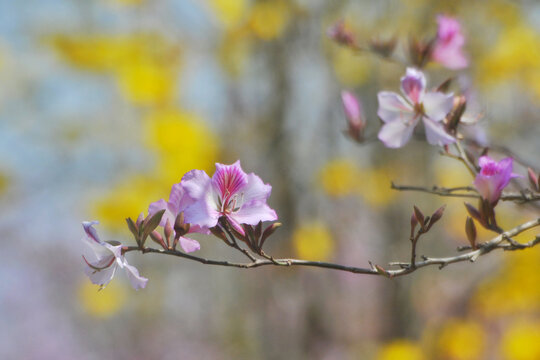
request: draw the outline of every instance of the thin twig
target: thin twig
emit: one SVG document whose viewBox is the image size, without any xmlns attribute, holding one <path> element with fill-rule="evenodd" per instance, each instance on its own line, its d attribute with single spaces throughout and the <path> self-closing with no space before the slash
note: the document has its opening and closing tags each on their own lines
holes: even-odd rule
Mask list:
<svg viewBox="0 0 540 360">
<path fill-rule="evenodd" d="M 241 263 L 209 259 L 187 254 L 177 250 L 171 250 L 148 248 L 142 250 L 135 246 L 127 247 L 124 252 L 134 251 L 138 250 L 144 253 L 154 253 L 165 254 L 179 257 L 198 262 L 203 264 L 221 266 L 241 268 L 253 268 L 270 265 L 275 266 L 305 266 L 323 268 L 349 272 L 358 274 L 377 275 L 383 275 L 389 277 L 397 277 L 409 274 L 420 268 L 434 265 L 438 265 L 442 268 L 450 264 L 460 262 L 469 261 L 473 262 L 480 256 L 487 254 L 496 249 L 515 250 L 534 246 L 540 243 L 540 239 L 538 237 L 534 240 L 526 244 L 521 244 L 519 248 L 511 244 L 500 244 L 505 240 L 515 236 L 525 231 L 540 225 L 540 218 L 538 218 L 511 229 L 483 244 L 479 249 L 455 256 L 438 258 L 433 258 L 423 257 L 422 261 L 416 261 L 412 267 L 410 263 L 400 262 L 394 262 L 389 264 L 392 266 L 399 266 L 401 269 L 393 270 L 387 270 L 383 273 L 373 268 L 365 268 L 355 267 L 326 262 L 291 259 L 257 259 L 249 263 Z"/>
</svg>

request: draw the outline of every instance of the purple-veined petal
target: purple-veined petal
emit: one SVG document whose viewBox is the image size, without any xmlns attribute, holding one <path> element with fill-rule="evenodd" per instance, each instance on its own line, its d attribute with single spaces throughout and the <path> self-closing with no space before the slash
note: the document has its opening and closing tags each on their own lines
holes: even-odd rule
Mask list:
<svg viewBox="0 0 540 360">
<path fill-rule="evenodd" d="M 379 106 L 377 114 L 382 121 L 387 123 L 396 121 L 400 121 L 409 122 L 414 116 L 414 110 L 412 106 L 408 103 L 399 95 L 393 92 L 383 91 L 378 93 L 378 100 Z"/>
<path fill-rule="evenodd" d="M 426 86 L 426 79 L 422 71 L 412 68 L 407 68 L 406 75 L 401 78 L 401 89 L 404 95 L 414 104 L 420 103 L 422 102 Z"/>
<path fill-rule="evenodd" d="M 239 159 L 233 165 L 227 165 L 216 163 L 216 171 L 212 177 L 212 185 L 215 191 L 219 194 L 221 199 L 225 202 L 231 197 L 240 192 L 247 185 L 247 174 L 242 170 Z"/>
<path fill-rule="evenodd" d="M 123 266 L 125 270 L 132 287 L 136 290 L 140 289 L 145 287 L 148 281 L 148 279 L 141 276 L 139 274 L 138 270 L 133 266 L 128 264 L 126 260 L 124 260 L 124 266 Z"/>
<path fill-rule="evenodd" d="M 443 120 L 446 116 L 453 108 L 453 94 L 446 94 L 439 92 L 427 92 L 424 97 L 423 105 L 426 116 L 433 120 L 438 122 Z"/>
<path fill-rule="evenodd" d="M 401 121 L 395 121 L 386 123 L 380 130 L 378 134 L 378 138 L 383 142 L 386 147 L 393 148 L 399 148 L 405 145 L 410 139 L 412 135 L 415 126 L 417 122 L 417 119 L 413 124 L 409 125 Z"/>
<path fill-rule="evenodd" d="M 456 140 L 455 138 L 446 132 L 443 125 L 425 117 L 424 116 L 423 121 L 425 127 L 426 137 L 429 144 L 437 146 L 442 146 L 450 144 L 455 142 Z"/>
<path fill-rule="evenodd" d="M 179 242 L 182 249 L 187 253 L 189 253 L 200 250 L 200 243 L 196 240 L 186 237 L 181 236 L 179 239 Z"/>
<path fill-rule="evenodd" d="M 87 222 L 89 221 L 84 221 L 82 224 L 85 232 L 90 239 L 97 243 L 102 243 L 97 233 L 97 232 L 93 226 L 94 225 L 100 223 L 97 221 L 93 221 Z"/>
</svg>

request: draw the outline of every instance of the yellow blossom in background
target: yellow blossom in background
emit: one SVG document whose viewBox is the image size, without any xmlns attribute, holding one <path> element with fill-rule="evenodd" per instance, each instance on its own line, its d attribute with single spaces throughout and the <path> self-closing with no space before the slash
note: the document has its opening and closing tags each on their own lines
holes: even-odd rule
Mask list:
<svg viewBox="0 0 540 360">
<path fill-rule="evenodd" d="M 110 190 L 92 204 L 92 212 L 100 221 L 103 225 L 115 230 L 122 230 L 126 229 L 125 218 L 130 217 L 136 219 L 138 215 L 142 212 L 146 215 L 150 203 L 161 198 L 166 198 L 173 183 L 167 184 L 154 178 L 143 176 L 128 177 L 118 184 L 114 185 Z"/>
<path fill-rule="evenodd" d="M 251 9 L 249 24 L 252 31 L 255 36 L 263 40 L 271 40 L 280 37 L 284 32 L 289 21 L 290 15 L 290 7 L 285 1 L 275 0 L 267 0 L 255 3 Z"/>
<path fill-rule="evenodd" d="M 407 340 L 402 339 L 398 339 L 384 345 L 379 352 L 375 360 L 422 360 L 426 359 L 423 354 L 422 350 L 419 345 Z"/>
<path fill-rule="evenodd" d="M 349 159 L 345 158 L 337 158 L 331 160 L 322 167 L 319 173 L 319 184 L 326 193 L 331 196 L 342 196 L 355 195 L 359 196 L 370 205 L 377 206 L 384 206 L 391 202 L 396 196 L 396 192 L 391 189 L 391 180 L 395 173 L 395 169 L 387 168 L 361 168 Z"/>
<path fill-rule="evenodd" d="M 348 49 L 342 48 L 336 48 L 333 58 L 333 68 L 340 83 L 347 87 L 352 87 L 361 85 L 367 81 L 373 68 L 372 62 L 368 56 L 359 55 Z"/>
<path fill-rule="evenodd" d="M 332 196 L 342 196 L 349 195 L 354 193 L 358 183 L 362 181 L 360 172 L 357 165 L 350 160 L 345 158 L 338 158 L 333 160 L 332 160 L 325 164 L 320 171 L 319 177 L 321 186 L 326 193 Z"/>
<path fill-rule="evenodd" d="M 437 342 L 437 354 L 439 354 L 441 359 L 456 360 L 476 360 L 481 359 L 484 352 L 485 342 L 485 336 L 482 328 L 477 322 L 470 320 L 465 320 L 455 319 L 445 323 L 439 335 Z"/>
<path fill-rule="evenodd" d="M 152 105 L 170 102 L 175 94 L 177 79 L 177 73 L 171 68 L 160 64 L 144 63 L 132 63 L 118 70 L 118 81 L 121 92 L 127 100 L 138 105 Z"/>
<path fill-rule="evenodd" d="M 540 78 L 540 48 L 538 45 L 540 42 L 540 34 L 535 29 L 524 24 L 517 26 L 511 26 L 504 29 L 500 35 L 498 41 L 492 50 L 486 53 L 484 57 L 479 60 L 479 70 L 478 77 L 481 83 L 486 86 L 490 86 L 498 82 L 511 80 L 518 81 L 522 84 L 528 87 L 540 98 L 540 85 L 538 81 Z"/>
<path fill-rule="evenodd" d="M 540 359 L 540 322 L 517 321 L 517 322 L 506 328 L 500 345 L 501 352 L 506 360 L 536 360 Z"/>
<path fill-rule="evenodd" d="M 294 246 L 298 257 L 304 259 L 324 261 L 329 259 L 333 255 L 334 249 L 334 241 L 327 226 L 321 222 L 312 222 L 303 224 L 296 228 L 292 236 Z"/>
<path fill-rule="evenodd" d="M 193 169 L 199 169 L 208 171 L 212 170 L 218 155 L 219 143 L 218 138 L 210 128 L 205 124 L 203 120 L 194 114 L 185 112 L 175 109 L 166 109 L 150 113 L 144 120 L 144 130 L 145 144 L 151 149 L 156 150 L 158 166 L 156 172 L 163 181 L 172 183 L 179 182 L 183 174 Z"/>
<path fill-rule="evenodd" d="M 209 4 L 214 12 L 215 15 L 222 24 L 226 27 L 234 27 L 239 25 L 244 19 L 248 9 L 249 1 L 247 0 L 208 0 Z"/>
<path fill-rule="evenodd" d="M 485 281 L 479 286 L 474 295 L 471 302 L 472 309 L 477 313 L 481 314 L 487 317 L 534 313 L 540 311 L 540 252 L 536 249 L 529 249 L 528 251 L 507 253 L 505 257 L 505 262 L 498 272 L 492 278 Z"/>
<path fill-rule="evenodd" d="M 123 5 L 129 5 L 127 6 L 134 5 L 141 5 L 147 1 L 145 0 L 109 0 L 110 2 L 117 3 Z"/>
<path fill-rule="evenodd" d="M 10 184 L 10 178 L 6 173 L 2 172 L 0 172 L 0 195 L 2 195 L 7 189 Z"/>
<path fill-rule="evenodd" d="M 121 281 L 113 281 L 104 288 L 98 291 L 99 286 L 92 284 L 87 278 L 79 285 L 78 292 L 78 301 L 81 305 L 84 311 L 93 316 L 104 318 L 112 316 L 120 310 L 127 303 L 128 292 L 125 286 L 121 284 Z"/>
</svg>

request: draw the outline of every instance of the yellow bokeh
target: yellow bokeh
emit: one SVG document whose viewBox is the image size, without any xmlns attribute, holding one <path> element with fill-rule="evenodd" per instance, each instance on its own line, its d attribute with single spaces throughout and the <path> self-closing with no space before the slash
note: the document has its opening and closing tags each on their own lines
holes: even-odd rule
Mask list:
<svg viewBox="0 0 540 360">
<path fill-rule="evenodd" d="M 344 196 L 355 195 L 359 196 L 372 206 L 384 206 L 391 202 L 396 196 L 396 192 L 391 189 L 391 178 L 395 175 L 396 169 L 386 168 L 361 168 L 348 158 L 336 158 L 326 163 L 321 169 L 318 175 L 319 179 L 319 184 L 326 193 L 331 196 Z"/>
<path fill-rule="evenodd" d="M 246 15 L 248 8 L 248 0 L 209 0 L 209 3 L 213 10 L 215 15 L 225 27 L 234 27 L 239 25 L 244 19 Z"/>
<path fill-rule="evenodd" d="M 227 73 L 232 76 L 237 76 L 242 73 L 242 70 L 246 68 L 252 49 L 252 42 L 251 38 L 246 30 L 240 29 L 241 30 L 228 31 L 225 35 L 219 47 L 218 57 L 222 66 Z"/>
<path fill-rule="evenodd" d="M 367 56 L 358 55 L 348 49 L 342 48 L 337 48 L 333 58 L 333 64 L 336 75 L 340 83 L 347 87 L 353 87 L 361 85 L 367 81 L 373 68 L 371 59 Z"/>
<path fill-rule="evenodd" d="M 506 360 L 536 360 L 540 359 L 540 322 L 534 322 L 518 321 L 506 329 L 501 342 L 501 352 Z"/>
<path fill-rule="evenodd" d="M 485 342 L 483 329 L 478 323 L 471 320 L 462 320 L 456 319 L 445 322 L 437 341 L 437 353 L 440 354 L 442 359 L 455 360 L 474 360 L 481 359 L 484 352 Z"/>
<path fill-rule="evenodd" d="M 326 193 L 332 196 L 342 196 L 354 194 L 358 184 L 361 180 L 361 176 L 357 165 L 349 159 L 343 158 L 337 158 L 326 163 L 320 171 L 319 177 L 321 186 Z"/>
<path fill-rule="evenodd" d="M 303 259 L 324 261 L 329 259 L 332 255 L 334 251 L 334 241 L 327 226 L 321 222 L 312 222 L 303 224 L 296 228 L 292 236 L 294 246 L 298 257 Z"/>
<path fill-rule="evenodd" d="M 540 98 L 540 85 L 537 83 L 540 78 L 540 48 L 538 45 L 540 42 L 540 35 L 537 30 L 525 24 L 521 24 L 517 26 L 510 26 L 503 29 L 497 42 L 493 49 L 485 54 L 479 61 L 479 68 L 478 78 L 481 84 L 486 87 L 491 86 L 495 83 L 503 81 L 517 81 L 521 84 L 526 86 L 530 89 Z"/>
<path fill-rule="evenodd" d="M 211 171 L 217 158 L 219 146 L 218 138 L 210 128 L 206 126 L 203 120 L 194 114 L 185 112 L 175 109 L 165 109 L 150 113 L 144 120 L 144 136 L 146 145 L 157 152 L 158 167 L 157 172 L 165 182 L 179 182 L 184 173 L 194 169 L 199 169 L 207 171 Z"/>
<path fill-rule="evenodd" d="M 249 24 L 252 31 L 255 36 L 263 40 L 271 40 L 280 37 L 284 32 L 290 19 L 290 8 L 285 1 L 267 0 L 266 1 L 258 2 L 252 7 L 250 17 Z"/>
<path fill-rule="evenodd" d="M 420 346 L 410 341 L 402 339 L 398 339 L 384 345 L 379 352 L 375 360 L 424 360 L 425 358 L 422 350 Z"/>
<path fill-rule="evenodd" d="M 160 64 L 146 63 L 132 63 L 119 70 L 117 77 L 120 90 L 126 99 L 137 105 L 150 105 L 166 103 L 171 101 L 175 94 L 177 79 L 177 73 L 171 68 Z"/>
<path fill-rule="evenodd" d="M 0 195 L 4 193 L 8 188 L 10 184 L 10 178 L 6 173 L 2 172 L 0 172 Z"/>
<path fill-rule="evenodd" d="M 84 311 L 93 316 L 104 318 L 112 316 L 120 310 L 127 303 L 128 292 L 125 286 L 118 281 L 113 281 L 100 290 L 98 285 L 93 284 L 85 278 L 78 288 L 78 299 Z"/>
<path fill-rule="evenodd" d="M 149 203 L 166 197 L 173 183 L 167 184 L 156 179 L 145 176 L 133 176 L 125 179 L 121 182 L 114 186 L 102 197 L 92 203 L 92 212 L 95 216 L 103 225 L 115 230 L 126 229 L 125 219 L 131 216 L 134 220 L 142 212 L 146 214 Z"/>
</svg>

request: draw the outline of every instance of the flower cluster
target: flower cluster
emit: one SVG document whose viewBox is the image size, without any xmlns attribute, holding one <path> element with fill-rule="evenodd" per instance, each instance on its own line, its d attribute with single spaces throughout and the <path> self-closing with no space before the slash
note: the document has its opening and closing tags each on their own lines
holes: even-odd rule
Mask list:
<svg viewBox="0 0 540 360">
<path fill-rule="evenodd" d="M 223 225 L 218 221 L 222 219 L 241 235 L 245 235 L 245 225 L 259 225 L 260 222 L 277 220 L 277 213 L 268 206 L 266 202 L 271 192 L 271 186 L 265 183 L 254 173 L 247 174 L 241 169 L 240 160 L 231 165 L 216 164 L 216 171 L 211 178 L 202 170 L 193 170 L 184 175 L 180 183 L 173 185 L 168 201 L 161 199 L 150 204 L 147 218 L 143 220 L 141 215 L 135 224 L 128 218 L 128 224 L 140 248 L 144 249 L 144 242 L 147 236 L 151 237 L 165 248 L 174 250 L 178 242 L 186 254 L 200 249 L 200 243 L 184 235 L 191 233 L 199 233 L 208 234 Z M 137 269 L 127 263 L 120 243 L 101 241 L 92 225 L 98 222 L 84 222 L 83 226 L 87 235 L 86 241 L 94 251 L 96 260 L 91 262 L 84 258 L 87 266 L 86 272 L 93 283 L 105 286 L 111 281 L 118 267 L 125 269 L 133 287 L 137 289 L 145 287 L 147 279 L 139 276 Z M 153 230 L 158 226 L 163 227 L 166 238 L 166 243 L 158 232 Z M 172 245 L 168 240 L 174 232 L 174 241 Z"/>
</svg>

